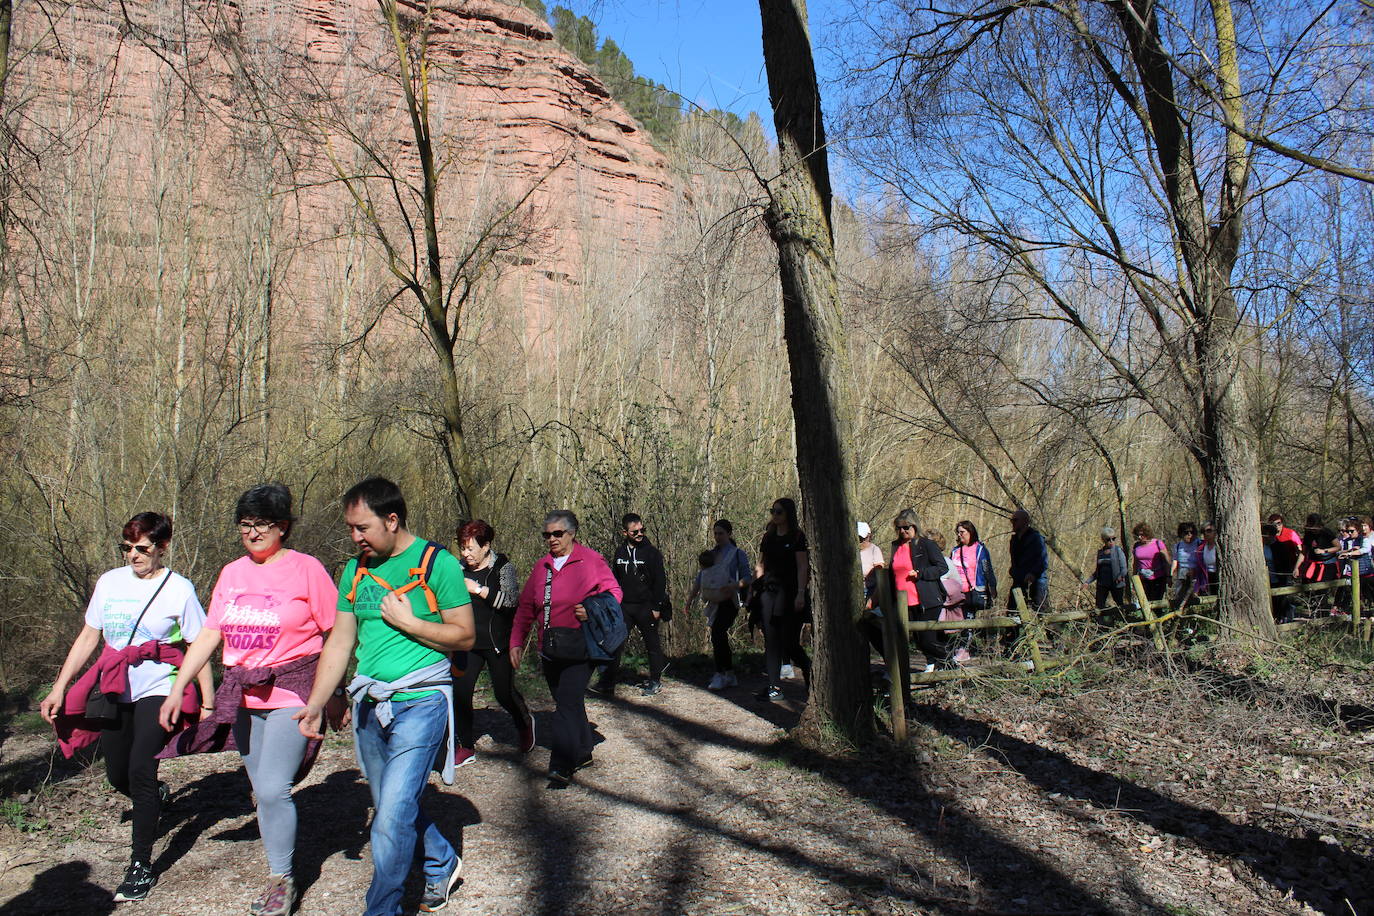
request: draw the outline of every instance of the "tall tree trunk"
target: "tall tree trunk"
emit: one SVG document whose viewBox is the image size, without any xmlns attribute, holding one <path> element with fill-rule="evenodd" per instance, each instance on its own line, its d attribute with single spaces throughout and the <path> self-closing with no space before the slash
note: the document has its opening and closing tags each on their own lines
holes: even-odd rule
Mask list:
<svg viewBox="0 0 1374 916">
<path fill-rule="evenodd" d="M 807 524 L 811 531 L 811 564 L 819 600 L 815 615 L 816 653 L 808 714 L 816 724 L 827 723 L 852 742 L 871 736 L 873 724 L 866 670 L 867 646 L 856 628 L 861 590 L 852 503 L 853 480 L 843 443 L 850 441 L 846 430 L 852 418 L 842 383 L 849 378 L 834 257 L 830 185 L 820 100 L 810 42 L 805 0 L 760 0 L 764 54 L 779 149 L 781 173 L 769 183 L 770 200 L 764 219 L 778 249 L 783 303 L 784 329 L 790 368 L 798 471 Z"/>
</svg>

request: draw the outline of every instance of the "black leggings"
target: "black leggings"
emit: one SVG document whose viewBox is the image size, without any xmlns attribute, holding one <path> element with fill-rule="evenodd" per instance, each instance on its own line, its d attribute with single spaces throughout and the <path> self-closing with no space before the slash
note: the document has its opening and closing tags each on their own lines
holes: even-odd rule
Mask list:
<svg viewBox="0 0 1374 916">
<path fill-rule="evenodd" d="M 651 605 L 627 603 L 622 605 L 622 614 L 629 634 L 637 628 L 642 636 L 649 664 L 649 680 L 657 682 L 666 666 L 666 659 L 662 651 L 659 633 L 659 620 L 654 617 Z M 620 673 L 621 661 L 626 645 L 622 644 L 611 660 L 607 663 L 598 681 L 604 686 L 614 685 L 617 681 Z"/>
<path fill-rule="evenodd" d="M 550 770 L 568 771 L 592 756 L 593 738 L 585 707 L 585 693 L 591 678 L 592 667 L 589 661 L 563 661 L 544 659 L 542 663 L 544 674 L 555 704 L 552 723 Z"/>
<path fill-rule="evenodd" d="M 810 661 L 801 644 L 800 634 L 805 622 L 799 612 L 784 612 L 783 614 L 764 615 L 765 659 L 768 684 L 775 687 L 780 685 L 780 670 L 784 657 L 800 668 L 809 681 Z"/>
<path fill-rule="evenodd" d="M 950 640 L 944 631 L 936 630 L 923 630 L 915 633 L 915 640 L 919 648 L 926 658 L 927 663 L 942 669 L 950 666 L 951 651 Z M 929 607 L 909 608 L 908 615 L 912 621 L 938 621 L 943 608 L 942 604 Z"/>
<path fill-rule="evenodd" d="M 166 745 L 169 734 L 161 728 L 157 718 L 165 696 L 149 696 L 132 703 L 117 703 L 118 727 L 102 730 L 100 744 L 105 760 L 108 780 L 115 789 L 132 800 L 132 860 L 149 863 L 156 838 L 161 805 L 157 778 L 159 762 L 154 756 Z"/>
<path fill-rule="evenodd" d="M 716 604 L 714 621 L 710 626 L 710 634 L 715 670 L 721 673 L 733 671 L 732 649 L 730 643 L 729 632 L 738 617 L 739 607 L 734 598 Z"/>
<path fill-rule="evenodd" d="M 475 649 L 467 651 L 467 665 L 463 675 L 454 685 L 454 705 L 458 744 L 470 750 L 475 743 L 473 697 L 478 678 L 485 664 L 489 673 L 495 698 L 512 718 L 518 730 L 525 726 L 529 715 L 527 704 L 514 685 L 514 673 L 507 650 Z"/>
</svg>

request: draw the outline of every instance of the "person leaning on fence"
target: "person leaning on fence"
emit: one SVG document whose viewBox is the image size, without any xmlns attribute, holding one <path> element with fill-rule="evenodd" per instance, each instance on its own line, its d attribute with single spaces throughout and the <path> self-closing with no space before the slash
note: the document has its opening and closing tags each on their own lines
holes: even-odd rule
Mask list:
<svg viewBox="0 0 1374 916">
<path fill-rule="evenodd" d="M 1095 556 L 1093 573 L 1083 580 L 1084 587 L 1096 584 L 1095 606 L 1100 612 L 1108 608 L 1107 599 L 1111 598 L 1119 615 L 1124 615 L 1126 607 L 1125 595 L 1129 568 L 1125 554 L 1118 543 L 1115 530 L 1105 526 L 1101 531 L 1102 544 Z M 1105 623 L 1106 614 L 1101 616 Z"/>
<path fill-rule="evenodd" d="M 936 543 L 920 535 L 918 516 L 912 508 L 897 515 L 893 522 L 896 535 L 891 551 L 894 588 L 902 590 L 907 595 L 908 621 L 938 621 L 947 596 L 941 580 L 949 568 Z M 923 630 L 916 633 L 917 645 L 926 657 L 926 671 L 953 666 L 948 638 L 940 630 Z"/>
<path fill-rule="evenodd" d="M 454 730 L 450 652 L 470 650 L 476 638 L 470 599 L 460 562 L 447 550 L 417 537 L 406 528 L 407 505 L 400 489 L 386 478 L 370 477 L 353 486 L 342 498 L 343 516 L 359 555 L 347 562 L 341 575 L 336 622 L 325 643 L 308 703 L 297 715 L 302 735 L 321 739 L 324 709 L 344 676 L 356 648 L 356 674 L 344 692 L 351 701 L 355 751 L 375 807 L 370 829 L 373 875 L 365 897 L 365 916 L 397 916 L 412 863 L 422 861 L 424 885 L 418 910 L 428 912 L 444 908 L 462 870 L 459 854 L 421 806 L 431 772 L 449 737 L 442 759 L 443 782 L 453 784 Z"/>
<path fill-rule="evenodd" d="M 1013 532 L 1009 540 L 1010 569 L 1009 576 L 1011 583 L 1008 593 L 1007 609 L 1016 610 L 1015 596 L 1010 589 L 1021 588 L 1030 607 L 1037 612 L 1044 612 L 1048 606 L 1048 550 L 1042 534 L 1032 526 L 1029 513 L 1023 509 L 1018 509 L 1009 516 Z"/>
<path fill-rule="evenodd" d="M 538 654 L 555 707 L 552 719 L 549 775 L 551 788 L 567 787 L 577 770 L 593 765 L 594 736 L 586 715 L 585 696 L 591 678 L 592 663 L 582 629 L 590 614 L 585 604 L 593 597 L 609 592 L 619 603 L 623 592 L 606 560 L 596 551 L 577 541 L 578 519 L 571 510 L 554 510 L 545 517 L 541 534 L 549 552 L 535 563 L 519 597 L 510 640 L 511 659 L 518 669 L 523 657 L 526 638 L 534 629 Z"/>
<path fill-rule="evenodd" d="M 1359 517 L 1349 516 L 1342 520 L 1340 530 L 1339 575 L 1344 578 L 1359 578 L 1363 580 L 1372 573 L 1369 545 L 1366 538 L 1362 521 Z M 1347 613 L 1352 612 L 1353 591 L 1348 585 L 1338 590 L 1333 613 L 1340 611 Z M 1361 594 L 1363 599 L 1365 582 L 1361 581 Z"/>
<path fill-rule="evenodd" d="M 1162 599 L 1167 592 L 1172 561 L 1168 548 L 1163 540 L 1155 537 L 1150 526 L 1142 522 L 1133 527 L 1132 532 L 1134 543 L 1132 554 L 1132 572 L 1140 577 L 1147 600 L 1154 601 Z"/>
<path fill-rule="evenodd" d="M 86 610 L 84 621 L 48 694 L 40 703 L 40 715 L 55 727 L 65 756 L 99 739 L 109 784 L 132 801 L 132 843 L 130 865 L 114 897 L 116 902 L 144 900 L 156 882 L 151 856 L 167 786 L 159 782 L 157 755 L 170 736 L 158 723 L 158 709 L 171 691 L 186 641 L 197 638 L 206 617 L 190 581 L 162 565 L 172 536 L 172 519 L 160 513 L 142 512 L 125 523 L 116 549 L 126 564 L 105 572 L 97 581 Z M 68 689 L 76 673 L 103 639 L 105 646 L 94 664 Z M 212 684 L 208 668 L 197 682 L 208 705 Z M 191 699 L 189 712 L 196 715 L 198 702 Z"/>
<path fill-rule="evenodd" d="M 1194 549 L 1194 572 L 1196 585 L 1195 592 L 1200 595 L 1216 595 L 1218 584 L 1217 574 L 1219 566 L 1219 547 L 1216 538 L 1216 529 L 1214 523 L 1206 521 L 1201 532 L 1201 537 Z"/>
</svg>

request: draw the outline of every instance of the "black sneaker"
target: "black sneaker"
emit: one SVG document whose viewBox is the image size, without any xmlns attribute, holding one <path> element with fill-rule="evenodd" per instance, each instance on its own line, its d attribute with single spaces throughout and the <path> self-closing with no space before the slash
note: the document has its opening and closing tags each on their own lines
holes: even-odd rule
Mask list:
<svg viewBox="0 0 1374 916">
<path fill-rule="evenodd" d="M 594 764 L 594 758 L 590 755 L 575 764 L 573 768 L 574 771 L 580 770 L 592 767 Z"/>
<path fill-rule="evenodd" d="M 123 881 L 116 891 L 114 898 L 115 902 L 124 902 L 139 901 L 146 898 L 155 884 L 156 880 L 151 865 L 145 862 L 132 861 L 127 871 Z"/>
<path fill-rule="evenodd" d="M 759 691 L 755 694 L 755 699 L 763 701 L 777 701 L 783 699 L 783 694 L 780 688 L 776 686 L 771 686 L 763 690 Z"/>
<path fill-rule="evenodd" d="M 641 685 L 641 692 L 643 696 L 654 696 L 661 692 L 661 683 L 657 680 L 648 680 Z"/>
<path fill-rule="evenodd" d="M 598 683 L 589 685 L 588 692 L 600 697 L 607 698 L 614 698 L 615 684 Z"/>
<path fill-rule="evenodd" d="M 446 906 L 455 885 L 459 882 L 462 869 L 462 858 L 457 858 L 452 869 L 448 874 L 426 883 L 421 903 L 419 905 L 419 912 L 434 912 L 440 910 Z"/>
<path fill-rule="evenodd" d="M 171 791 L 169 785 L 164 781 L 159 781 L 158 786 L 159 800 L 161 805 L 165 806 L 169 802 L 171 795 Z"/>
<path fill-rule="evenodd" d="M 557 789 L 568 787 L 572 780 L 572 775 L 571 771 L 567 769 L 558 768 L 549 770 L 549 779 L 548 788 Z"/>
</svg>

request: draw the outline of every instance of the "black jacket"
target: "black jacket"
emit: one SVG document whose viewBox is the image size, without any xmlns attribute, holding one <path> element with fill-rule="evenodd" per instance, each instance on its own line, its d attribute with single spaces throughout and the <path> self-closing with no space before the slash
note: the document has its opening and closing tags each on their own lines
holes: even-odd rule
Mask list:
<svg viewBox="0 0 1374 916">
<path fill-rule="evenodd" d="M 666 589 L 667 580 L 662 553 L 645 537 L 636 544 L 622 542 L 615 551 L 612 567 L 615 576 L 623 591 L 622 605 L 646 605 L 659 611 L 663 620 L 671 619 L 671 606 Z"/>
<path fill-rule="evenodd" d="M 922 608 L 929 609 L 942 607 L 947 597 L 941 578 L 949 568 L 943 555 L 933 541 L 923 537 L 917 537 L 904 545 L 899 541 L 893 541 L 892 546 L 893 555 L 900 549 L 909 549 L 913 570 L 916 575 L 916 589 Z M 909 607 L 909 612 L 914 615 L 917 609 Z"/>
</svg>

